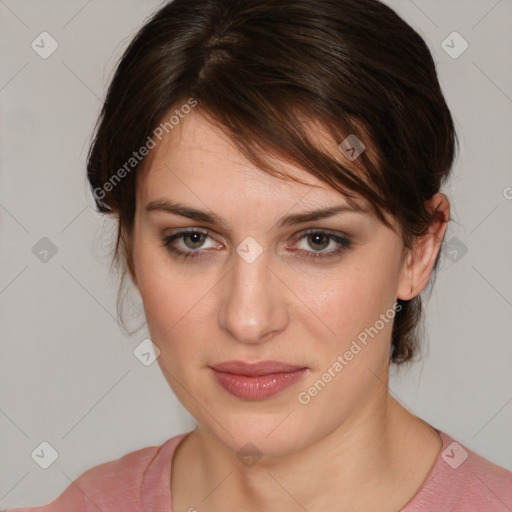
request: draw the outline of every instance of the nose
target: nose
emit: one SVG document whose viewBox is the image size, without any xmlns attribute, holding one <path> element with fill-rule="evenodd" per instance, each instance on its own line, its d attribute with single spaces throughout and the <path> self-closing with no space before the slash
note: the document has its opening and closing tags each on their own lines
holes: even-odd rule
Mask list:
<svg viewBox="0 0 512 512">
<path fill-rule="evenodd" d="M 284 330 L 288 324 L 289 320 L 288 304 L 286 300 L 285 287 L 274 271 L 270 268 L 266 252 L 263 252 L 256 260 L 249 263 L 235 253 L 232 271 L 224 278 L 221 304 L 218 313 L 218 321 L 221 329 L 229 332 L 231 336 L 240 342 L 252 344 L 265 342 Z"/>
</svg>

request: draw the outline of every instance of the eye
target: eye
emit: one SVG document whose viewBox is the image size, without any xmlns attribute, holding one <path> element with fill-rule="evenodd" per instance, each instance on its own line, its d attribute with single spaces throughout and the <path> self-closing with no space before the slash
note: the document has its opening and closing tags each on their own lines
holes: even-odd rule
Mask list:
<svg viewBox="0 0 512 512">
<path fill-rule="evenodd" d="M 335 232 L 320 230 L 310 230 L 299 235 L 299 251 L 303 253 L 303 257 L 310 258 L 329 258 L 338 255 L 351 247 L 351 242 L 347 237 Z M 294 252 L 296 249 L 292 249 Z"/>
<path fill-rule="evenodd" d="M 164 238 L 162 245 L 170 252 L 178 257 L 189 258 L 201 257 L 205 256 L 205 249 L 215 248 L 219 245 L 214 243 L 207 231 L 194 228 L 195 229 L 181 230 Z M 204 246 L 207 240 L 211 240 L 211 246 Z"/>
<path fill-rule="evenodd" d="M 288 249 L 294 252 L 300 253 L 300 257 L 317 259 L 324 258 L 331 258 L 341 253 L 350 248 L 351 244 L 350 240 L 339 233 L 324 230 L 312 229 L 297 236 L 298 243 L 294 246 L 288 246 Z M 192 258 L 200 258 L 207 257 L 208 250 L 222 248 L 222 244 L 217 243 L 212 239 L 207 231 L 195 228 L 192 229 L 182 230 L 163 238 L 162 245 L 174 256 L 185 259 Z"/>
</svg>

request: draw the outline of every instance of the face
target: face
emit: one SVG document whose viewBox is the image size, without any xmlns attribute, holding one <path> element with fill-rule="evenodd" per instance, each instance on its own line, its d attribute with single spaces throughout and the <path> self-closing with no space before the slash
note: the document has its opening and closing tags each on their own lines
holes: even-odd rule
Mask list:
<svg viewBox="0 0 512 512">
<path fill-rule="evenodd" d="M 382 380 L 386 379 L 395 300 L 404 281 L 401 239 L 397 232 L 383 225 L 360 198 L 360 210 L 351 209 L 341 194 L 305 171 L 284 162 L 276 163 L 279 169 L 308 183 L 304 184 L 267 175 L 243 157 L 225 135 L 198 114 L 192 113 L 156 147 L 149 165 L 137 177 L 136 216 L 133 235 L 133 277 L 142 297 L 152 341 L 160 349 L 159 365 L 175 394 L 203 428 L 236 452 L 249 441 L 264 453 L 282 455 L 304 447 L 372 410 L 382 398 Z M 315 218 L 303 214 L 332 208 L 340 211 Z"/>
</svg>

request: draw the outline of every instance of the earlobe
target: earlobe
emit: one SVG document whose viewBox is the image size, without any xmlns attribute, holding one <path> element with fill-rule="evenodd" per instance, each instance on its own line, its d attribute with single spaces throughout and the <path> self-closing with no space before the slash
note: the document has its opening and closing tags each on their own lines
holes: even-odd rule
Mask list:
<svg viewBox="0 0 512 512">
<path fill-rule="evenodd" d="M 404 300 L 410 300 L 416 296 L 424 289 L 428 282 L 441 247 L 450 216 L 450 206 L 445 194 L 439 193 L 433 196 L 427 203 L 428 208 L 434 212 L 435 217 L 427 232 L 422 237 L 418 238 L 413 248 L 408 251 L 403 263 L 402 272 L 399 285 L 397 292 L 397 298 Z"/>
<path fill-rule="evenodd" d="M 399 285 L 397 292 L 397 298 L 406 301 L 412 299 L 414 296 L 413 292 L 414 290 L 414 276 L 413 271 L 414 257 L 412 250 L 408 250 L 404 258 L 402 268 Z"/>
</svg>

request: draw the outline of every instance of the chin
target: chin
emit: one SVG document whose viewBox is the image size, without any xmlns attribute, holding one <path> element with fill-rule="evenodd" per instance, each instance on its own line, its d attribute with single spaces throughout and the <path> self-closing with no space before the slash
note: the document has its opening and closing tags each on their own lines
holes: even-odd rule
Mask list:
<svg viewBox="0 0 512 512">
<path fill-rule="evenodd" d="M 295 452 L 307 445 L 309 436 L 304 420 L 297 417 L 297 412 L 293 412 L 288 416 L 290 409 L 282 409 L 287 412 L 269 414 L 240 412 L 216 418 L 220 423 L 209 421 L 201 427 L 206 428 L 211 434 L 240 457 L 246 455 L 278 457 L 285 456 Z"/>
</svg>

